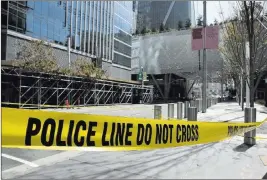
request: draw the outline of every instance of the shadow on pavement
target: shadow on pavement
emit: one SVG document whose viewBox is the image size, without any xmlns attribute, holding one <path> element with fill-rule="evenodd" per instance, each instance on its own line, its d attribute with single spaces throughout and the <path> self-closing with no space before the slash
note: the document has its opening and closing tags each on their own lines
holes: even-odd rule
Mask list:
<svg viewBox="0 0 267 180">
<path fill-rule="evenodd" d="M 239 152 L 245 152 L 252 147 L 254 146 L 252 145 L 253 146 L 247 145 L 243 143 L 244 144 L 239 145 L 233 149 L 234 151 Z"/>
<path fill-rule="evenodd" d="M 222 122 L 227 122 L 231 121 L 242 118 L 245 116 L 241 116 L 239 117 L 238 117 L 230 119 L 224 121 Z"/>
<path fill-rule="evenodd" d="M 263 177 L 262 179 L 267 179 L 267 172 Z"/>
</svg>

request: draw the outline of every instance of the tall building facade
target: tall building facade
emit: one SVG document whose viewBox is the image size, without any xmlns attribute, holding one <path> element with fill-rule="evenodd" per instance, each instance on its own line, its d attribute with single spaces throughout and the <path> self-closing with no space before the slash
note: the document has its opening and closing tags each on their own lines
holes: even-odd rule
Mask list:
<svg viewBox="0 0 267 180">
<path fill-rule="evenodd" d="M 114 4 L 114 63 L 127 67 L 131 68 L 131 55 L 132 35 L 133 12 L 132 5 L 133 7 L 132 1 L 115 1 Z"/>
<path fill-rule="evenodd" d="M 178 27 L 178 22 L 181 21 L 184 23 L 189 19 L 192 20 L 191 15 L 191 3 L 193 2 L 187 1 L 140 1 L 138 2 L 137 25 L 137 29 L 139 32 L 146 27 L 148 29 L 159 29 L 162 23 L 163 24 L 168 28 L 177 29 Z"/>
<path fill-rule="evenodd" d="M 102 68 L 106 70 L 109 76 L 118 79 L 130 79 L 131 69 L 131 42 L 132 20 L 133 16 L 132 9 L 132 2 L 100 1 L 7 1 L 1 2 L 2 36 L 2 54 L 1 56 L 2 60 L 16 59 L 19 47 L 17 42 L 28 41 L 34 39 L 41 39 L 50 42 L 55 51 L 54 53 L 62 66 L 66 66 L 68 62 L 67 48 L 68 44 L 68 36 L 71 40 L 71 61 L 74 61 L 77 57 L 81 56 L 89 59 L 93 59 L 97 57 L 102 59 Z"/>
</svg>

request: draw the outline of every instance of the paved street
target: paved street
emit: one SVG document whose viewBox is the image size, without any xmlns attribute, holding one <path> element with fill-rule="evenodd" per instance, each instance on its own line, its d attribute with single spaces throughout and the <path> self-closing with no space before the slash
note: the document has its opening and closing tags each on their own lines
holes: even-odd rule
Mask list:
<svg viewBox="0 0 267 180">
<path fill-rule="evenodd" d="M 12 156 L 11 158 L 7 156 L 2 158 L 2 174 L 3 178 L 38 179 L 42 179 L 47 178 L 52 179 L 75 178 L 103 178 L 127 178 L 131 179 L 156 178 L 171 178 L 175 179 L 182 178 L 229 178 L 262 179 L 267 172 L 267 122 L 257 129 L 257 137 L 262 138 L 257 140 L 257 146 L 249 147 L 243 144 L 243 137 L 238 136 L 222 142 L 193 146 L 147 151 L 117 152 L 103 152 L 53 151 L 25 150 L 15 149 L 2 149 L 2 153 Z M 69 111 L 77 113 L 85 113 L 100 114 L 135 117 L 140 117 L 153 118 L 153 105 L 117 105 L 119 106 L 99 107 L 90 107 L 68 110 L 64 109 L 56 111 Z M 220 103 L 209 108 L 205 114 L 199 113 L 197 118 L 202 121 L 238 121 L 242 122 L 244 119 L 244 113 L 238 105 L 234 103 Z M 267 117 L 267 108 L 257 105 L 257 121 L 261 121 Z M 163 103 L 162 107 L 163 117 L 167 118 L 167 105 Z"/>
</svg>

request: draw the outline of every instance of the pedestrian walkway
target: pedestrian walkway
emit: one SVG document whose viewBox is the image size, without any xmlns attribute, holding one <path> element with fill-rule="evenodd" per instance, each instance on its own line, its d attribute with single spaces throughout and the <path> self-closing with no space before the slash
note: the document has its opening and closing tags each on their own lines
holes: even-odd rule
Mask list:
<svg viewBox="0 0 267 180">
<path fill-rule="evenodd" d="M 126 105 L 104 106 L 84 107 L 72 109 L 46 109 L 50 111 L 52 110 L 54 111 L 67 112 L 80 113 L 93 114 L 97 114 L 115 116 L 135 117 L 150 118 L 154 118 L 154 105 L 148 105 L 139 104 L 135 105 Z M 238 103 L 234 102 L 222 102 L 212 106 L 208 108 L 206 113 L 198 112 L 198 120 L 203 121 L 212 121 L 216 122 L 221 121 L 229 121 L 244 122 L 244 113 Z M 257 121 L 261 121 L 267 117 L 267 108 L 261 105 L 255 104 L 255 106 L 257 109 Z M 164 119 L 168 119 L 168 104 L 159 104 L 162 108 L 162 116 Z M 174 113 L 175 119 L 177 116 L 177 104 L 175 104 L 174 109 Z"/>
<path fill-rule="evenodd" d="M 242 111 L 242 108 L 235 102 L 221 102 L 223 103 L 218 103 L 208 108 L 206 113 L 198 113 L 198 119 L 200 119 L 202 121 L 216 121 L 214 122 L 220 121 L 239 122 L 244 122 L 244 111 Z M 257 113 L 256 116 L 257 122 L 259 122 L 266 118 L 267 118 L 267 108 L 261 105 L 255 104 L 255 108 L 257 109 Z"/>
</svg>

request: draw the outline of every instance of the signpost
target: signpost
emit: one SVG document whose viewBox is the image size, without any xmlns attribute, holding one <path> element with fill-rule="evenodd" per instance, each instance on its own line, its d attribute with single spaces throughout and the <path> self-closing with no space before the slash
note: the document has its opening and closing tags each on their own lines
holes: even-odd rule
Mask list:
<svg viewBox="0 0 267 180">
<path fill-rule="evenodd" d="M 207 108 L 206 104 L 206 100 L 207 80 L 207 70 L 206 53 L 206 49 L 218 49 L 219 39 L 219 26 L 214 26 L 206 27 L 206 1 L 203 1 L 203 10 L 204 14 L 203 23 L 203 27 L 200 27 L 192 29 L 192 49 L 193 51 L 198 50 L 198 51 L 203 50 L 203 77 L 202 96 L 202 100 L 203 98 L 202 105 L 202 112 L 205 113 Z"/>
<path fill-rule="evenodd" d="M 219 28 L 220 27 L 216 26 L 205 27 L 206 31 L 205 49 L 218 49 L 219 39 Z M 196 28 L 192 29 L 192 49 L 193 51 L 198 50 L 203 50 L 204 45 L 203 40 L 204 28 L 202 27 L 200 28 Z"/>
<path fill-rule="evenodd" d="M 144 79 L 144 75 L 143 68 L 142 66 L 138 75 L 138 80 L 142 81 L 142 85 L 141 98 L 140 103 L 143 103 L 143 93 Z"/>
</svg>

